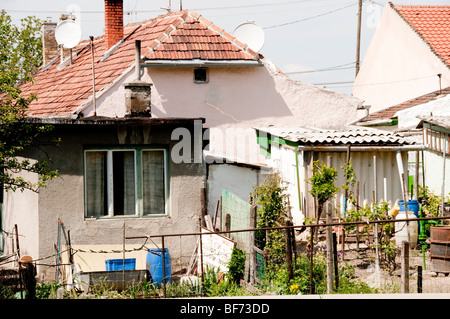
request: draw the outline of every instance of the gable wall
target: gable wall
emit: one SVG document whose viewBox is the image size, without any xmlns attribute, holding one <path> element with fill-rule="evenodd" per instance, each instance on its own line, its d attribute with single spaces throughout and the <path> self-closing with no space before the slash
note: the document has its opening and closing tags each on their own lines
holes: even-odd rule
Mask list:
<svg viewBox="0 0 450 319">
<path fill-rule="evenodd" d="M 431 51 L 429 47 L 413 30 L 388 4 L 385 8 L 378 27 L 372 39 L 353 87 L 353 96 L 365 101 L 364 105 L 371 105 L 370 112 L 372 113 L 428 93 L 439 90 L 439 79 L 437 74 L 442 73 L 442 89 L 450 85 L 450 69 Z"/>
</svg>

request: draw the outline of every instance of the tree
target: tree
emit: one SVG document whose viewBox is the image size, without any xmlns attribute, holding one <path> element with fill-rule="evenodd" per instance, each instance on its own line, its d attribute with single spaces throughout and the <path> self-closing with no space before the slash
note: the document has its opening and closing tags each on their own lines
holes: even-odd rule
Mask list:
<svg viewBox="0 0 450 319">
<path fill-rule="evenodd" d="M 339 189 L 334 183 L 337 177 L 337 170 L 332 167 L 328 167 L 324 162 L 315 161 L 313 164 L 313 174 L 309 181 L 312 184 L 310 192 L 317 200 L 317 224 L 319 222 L 325 203 L 337 193 Z"/>
<path fill-rule="evenodd" d="M 20 158 L 21 152 L 31 145 L 36 145 L 37 137 L 52 130 L 52 126 L 33 124 L 26 120 L 26 112 L 30 103 L 38 98 L 34 94 L 24 97 L 19 87 L 20 83 L 32 81 L 32 72 L 41 64 L 42 56 L 42 45 L 39 32 L 41 21 L 34 17 L 23 18 L 21 29 L 12 24 L 11 18 L 3 9 L 0 13 L 0 166 L 0 182 L 6 190 L 26 189 L 38 191 L 39 187 L 46 186 L 47 181 L 57 176 L 58 172 L 49 168 L 47 161 L 39 160 L 32 160 L 25 158 Z M 39 182 L 32 182 L 19 175 L 24 171 L 39 174 Z"/>
</svg>

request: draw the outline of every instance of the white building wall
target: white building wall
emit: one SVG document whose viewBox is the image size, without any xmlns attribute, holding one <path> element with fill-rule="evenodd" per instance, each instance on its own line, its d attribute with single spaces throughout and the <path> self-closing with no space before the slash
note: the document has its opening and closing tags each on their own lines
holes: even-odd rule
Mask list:
<svg viewBox="0 0 450 319">
<path fill-rule="evenodd" d="M 264 60 L 264 66 L 240 67 L 208 67 L 208 82 L 200 84 L 193 82 L 193 68 L 189 67 L 170 68 L 166 67 L 156 67 L 146 68 L 142 80 L 153 84 L 151 96 L 152 116 L 157 118 L 170 117 L 204 117 L 206 121 L 203 127 L 210 128 L 210 149 L 211 153 L 246 162 L 256 163 L 265 160 L 258 155 L 255 132 L 252 127 L 273 125 L 288 126 L 296 125 L 315 126 L 343 125 L 352 123 L 365 115 L 364 111 L 357 111 L 359 100 L 344 94 L 324 89 L 290 79 L 268 60 Z M 130 69 L 109 91 L 98 95 L 96 106 L 97 116 L 123 117 L 125 113 L 123 84 L 134 80 L 134 70 Z M 87 104 L 83 112 L 85 117 L 93 114 L 93 105 Z"/>
<path fill-rule="evenodd" d="M 353 89 L 353 96 L 363 100 L 365 105 L 371 105 L 370 112 L 375 112 L 428 93 L 436 91 L 440 89 L 438 74 L 442 74 L 442 88 L 450 86 L 450 69 L 432 52 L 430 48 L 397 13 L 387 4 L 384 10 L 378 27 L 371 41 L 354 84 Z"/>
</svg>

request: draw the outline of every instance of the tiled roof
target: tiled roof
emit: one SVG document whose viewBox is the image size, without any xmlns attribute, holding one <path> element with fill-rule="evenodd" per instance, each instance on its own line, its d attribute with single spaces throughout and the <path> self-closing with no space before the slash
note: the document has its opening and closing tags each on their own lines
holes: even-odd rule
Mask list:
<svg viewBox="0 0 450 319">
<path fill-rule="evenodd" d="M 439 98 L 450 94 L 450 87 L 426 94 L 421 96 L 404 102 L 399 104 L 377 112 L 370 114 L 365 118 L 359 122 L 368 122 L 385 119 L 390 119 L 394 117 L 397 112 L 403 110 L 435 100 Z"/>
<path fill-rule="evenodd" d="M 304 127 L 286 128 L 269 127 L 265 128 L 256 128 L 260 131 L 266 132 L 272 135 L 277 136 L 289 141 L 298 143 L 300 145 L 374 145 L 384 145 L 388 144 L 393 145 L 401 145 L 412 144 L 402 134 L 375 129 L 348 126 L 346 127 L 333 129 Z"/>
<path fill-rule="evenodd" d="M 139 23 L 128 24 L 124 29 L 124 41 L 104 59 L 104 55 L 107 50 L 103 36 L 94 39 L 95 83 L 96 91 L 98 97 L 134 67 L 134 52 L 135 40 L 141 40 L 141 54 L 148 60 L 216 60 L 255 61 L 259 60 L 259 54 L 251 50 L 245 45 L 195 12 L 184 10 L 183 11 L 170 13 Z M 59 66 L 60 58 L 56 58 L 51 65 L 43 66 L 34 76 L 34 82 L 25 84 L 20 87 L 25 95 L 32 92 L 39 98 L 29 106 L 28 115 L 33 117 L 52 116 L 66 116 L 74 113 L 92 99 L 92 62 L 90 41 L 82 41 L 73 51 L 72 64 L 64 67 Z"/>
<path fill-rule="evenodd" d="M 450 6 L 442 6 L 398 5 L 394 5 L 390 4 L 400 15 L 417 33 L 430 47 L 435 54 L 450 68 Z"/>
</svg>

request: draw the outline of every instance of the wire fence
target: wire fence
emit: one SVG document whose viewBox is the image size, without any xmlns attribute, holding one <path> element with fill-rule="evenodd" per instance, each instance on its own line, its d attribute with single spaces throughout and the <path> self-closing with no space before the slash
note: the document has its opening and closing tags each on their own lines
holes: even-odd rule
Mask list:
<svg viewBox="0 0 450 319">
<path fill-rule="evenodd" d="M 26 282 L 34 274 L 28 265 L 56 268 L 58 282 L 68 290 L 86 294 L 105 294 L 107 290 L 115 290 L 134 298 L 167 298 L 207 296 L 289 294 L 364 293 L 450 293 L 450 242 L 434 239 L 428 233 L 427 238 L 415 236 L 423 232 L 412 232 L 413 238 L 406 240 L 400 239 L 399 232 L 410 225 L 427 225 L 431 220 L 444 224 L 450 216 L 437 217 L 394 219 L 359 222 L 338 222 L 307 225 L 283 225 L 273 227 L 218 231 L 200 227 L 197 233 L 132 236 L 124 237 L 123 248 L 107 250 L 101 249 L 95 250 L 66 245 L 54 255 L 32 261 L 22 260 L 16 256 L 4 262 L 15 262 L 18 267 L 17 291 L 37 286 Z M 107 269 L 94 268 L 95 260 L 116 262 L 116 269 Z M 394 237 L 385 239 L 384 227 L 393 223 L 397 226 Z M 127 269 L 128 261 L 135 259 L 135 264 Z M 450 230 L 450 226 L 435 226 L 443 229 Z M 57 261 L 53 263 L 46 262 L 50 257 Z M 90 267 L 76 267 L 83 263 Z M 7 276 L 1 276 L 4 285 Z"/>
</svg>

